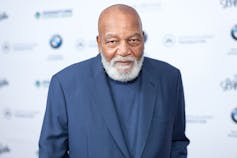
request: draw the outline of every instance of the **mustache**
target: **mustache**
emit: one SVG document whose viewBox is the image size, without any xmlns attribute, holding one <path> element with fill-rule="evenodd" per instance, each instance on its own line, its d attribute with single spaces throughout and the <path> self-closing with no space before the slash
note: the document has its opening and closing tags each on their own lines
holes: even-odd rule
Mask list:
<svg viewBox="0 0 237 158">
<path fill-rule="evenodd" d="M 118 56 L 114 57 L 111 61 L 111 63 L 120 62 L 124 62 L 129 61 L 127 62 L 132 62 L 136 61 L 136 58 L 132 56 L 128 56 L 124 57 L 120 56 Z"/>
</svg>

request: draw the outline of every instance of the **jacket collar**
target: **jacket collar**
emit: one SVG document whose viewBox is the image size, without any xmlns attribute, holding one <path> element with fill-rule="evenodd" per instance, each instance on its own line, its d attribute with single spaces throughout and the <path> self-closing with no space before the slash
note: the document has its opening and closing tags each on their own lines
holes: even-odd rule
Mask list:
<svg viewBox="0 0 237 158">
<path fill-rule="evenodd" d="M 154 69 L 150 64 L 150 63 L 146 61 L 149 59 L 145 58 L 144 61 L 142 71 L 141 73 L 142 77 L 141 97 L 141 114 L 139 118 L 140 119 L 139 121 L 140 125 L 138 131 L 138 137 L 136 154 L 136 158 L 141 158 L 148 138 L 150 129 L 151 123 L 153 117 L 153 113 L 156 99 L 157 99 L 157 89 L 159 80 L 153 76 L 155 76 L 156 75 L 152 74 L 151 70 Z"/>
</svg>

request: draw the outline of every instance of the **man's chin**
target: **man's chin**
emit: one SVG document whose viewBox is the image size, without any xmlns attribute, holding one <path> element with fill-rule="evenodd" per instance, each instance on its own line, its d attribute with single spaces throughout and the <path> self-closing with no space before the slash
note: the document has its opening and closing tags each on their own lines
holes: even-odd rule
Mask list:
<svg viewBox="0 0 237 158">
<path fill-rule="evenodd" d="M 125 67 L 127 68 L 116 68 L 117 72 L 122 75 L 130 75 L 130 74 L 132 71 L 133 67 L 128 67 L 130 68 Z"/>
<path fill-rule="evenodd" d="M 106 60 L 102 53 L 102 63 L 105 70 L 107 74 L 111 79 L 116 80 L 122 82 L 126 82 L 134 80 L 138 76 L 142 66 L 144 57 L 142 56 L 140 60 L 136 61 L 134 60 L 131 64 L 118 64 L 118 65 L 114 62 L 111 63 L 111 60 L 110 62 Z"/>
<path fill-rule="evenodd" d="M 132 66 L 133 67 L 126 68 L 122 68 L 122 70 L 120 66 L 120 68 L 113 67 L 111 66 L 106 68 L 106 73 L 107 71 L 108 76 L 114 80 L 116 80 L 122 82 L 126 82 L 134 80 L 138 75 L 140 70 L 140 68 Z"/>
</svg>

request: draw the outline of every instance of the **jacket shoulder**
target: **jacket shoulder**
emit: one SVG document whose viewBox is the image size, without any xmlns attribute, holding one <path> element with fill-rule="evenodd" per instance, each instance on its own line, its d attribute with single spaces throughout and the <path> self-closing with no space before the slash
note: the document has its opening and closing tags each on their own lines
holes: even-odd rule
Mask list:
<svg viewBox="0 0 237 158">
<path fill-rule="evenodd" d="M 145 57 L 144 64 L 145 68 L 146 66 L 148 70 L 149 71 L 156 74 L 161 75 L 161 74 L 164 75 L 170 75 L 180 73 L 180 70 L 174 66 L 166 62 L 159 60 L 147 57 Z"/>
<path fill-rule="evenodd" d="M 94 66 L 96 58 L 94 57 L 77 63 L 71 64 L 73 65 L 68 66 L 55 74 L 52 76 L 57 78 L 62 82 L 72 82 L 79 79 L 86 78 L 90 77 L 92 68 Z"/>
</svg>

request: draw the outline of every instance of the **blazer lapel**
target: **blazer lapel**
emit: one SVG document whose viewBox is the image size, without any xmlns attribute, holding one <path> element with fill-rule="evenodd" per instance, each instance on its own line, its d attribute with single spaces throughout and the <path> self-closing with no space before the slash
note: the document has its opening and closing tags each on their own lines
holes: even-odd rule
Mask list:
<svg viewBox="0 0 237 158">
<path fill-rule="evenodd" d="M 114 105 L 109 88 L 109 87 L 106 80 L 106 75 L 100 60 L 102 58 L 99 56 L 97 56 L 97 62 L 95 65 L 95 72 L 94 78 L 90 78 L 92 79 L 91 83 L 93 83 L 92 90 L 93 96 L 95 100 L 95 105 L 98 110 L 103 118 L 107 127 L 115 141 L 124 155 L 128 158 L 130 157 L 129 154 L 122 131 Z"/>
<path fill-rule="evenodd" d="M 157 93 L 156 87 L 157 89 L 157 81 L 158 79 L 153 78 L 153 77 L 152 73 L 150 73 L 148 68 L 145 66 L 147 66 L 146 63 L 144 63 L 142 73 L 141 101 L 141 114 L 139 119 L 140 125 L 139 129 L 138 130 L 138 140 L 136 156 L 138 158 L 142 157 L 143 150 L 144 150 L 149 133 L 151 124 L 151 119 L 152 121 L 153 115 L 154 107 L 157 94 L 156 91 Z"/>
</svg>

